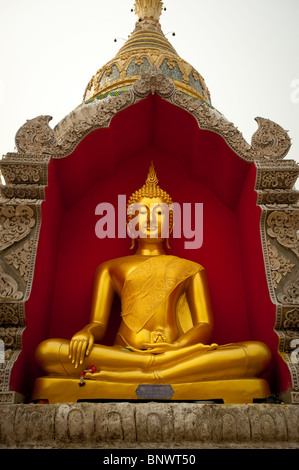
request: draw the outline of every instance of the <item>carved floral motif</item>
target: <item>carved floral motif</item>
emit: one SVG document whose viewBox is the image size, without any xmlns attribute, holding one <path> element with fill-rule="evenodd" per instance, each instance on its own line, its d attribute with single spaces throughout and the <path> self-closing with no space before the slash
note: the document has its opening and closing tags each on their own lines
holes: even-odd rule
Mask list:
<svg viewBox="0 0 299 470">
<path fill-rule="evenodd" d="M 265 172 L 262 177 L 262 179 L 261 184 L 262 188 L 292 188 L 295 183 L 297 179 L 298 174 L 290 171 L 276 171 L 272 170 L 272 171 Z"/>
<path fill-rule="evenodd" d="M 294 328 L 299 329 L 299 308 L 295 308 L 286 312 L 285 317 L 285 319 L 283 323 L 283 327 L 286 328 Z"/>
<path fill-rule="evenodd" d="M 34 211 L 29 207 L 25 205 L 20 205 L 16 207 L 11 205 L 8 205 L 0 207 L 0 233 L 1 237 L 0 242 L 0 252 L 17 242 L 23 239 L 28 235 L 35 224 Z"/>
<path fill-rule="evenodd" d="M 299 276 L 297 276 L 297 278 L 293 281 L 285 285 L 282 293 L 278 294 L 278 300 L 283 303 L 288 303 L 299 304 Z"/>
<path fill-rule="evenodd" d="M 4 342 L 5 348 L 15 347 L 17 340 L 16 338 L 19 332 L 19 328 L 14 327 L 10 327 L 8 328 L 0 328 L 0 339 Z"/>
<path fill-rule="evenodd" d="M 40 176 L 44 168 L 40 165 L 28 165 L 20 163 L 17 165 L 1 165 L 1 170 L 7 184 L 8 183 L 39 183 L 41 178 Z"/>
<path fill-rule="evenodd" d="M 57 142 L 53 158 L 61 158 L 69 155 L 83 138 L 93 130 L 100 128 L 108 127 L 112 118 L 120 111 L 133 103 L 134 99 L 132 92 L 128 92 L 116 97 L 109 97 L 104 100 L 99 101 L 97 100 L 89 104 L 82 106 L 71 113 L 56 126 L 54 130 Z"/>
<path fill-rule="evenodd" d="M 39 116 L 35 118 L 30 120 L 20 128 L 15 137 L 15 141 L 19 152 L 24 153 L 38 153 L 42 154 L 47 153 L 52 153 L 55 151 L 55 147 L 56 143 L 53 129 L 48 125 L 49 121 L 53 118 L 50 116 Z"/>
<path fill-rule="evenodd" d="M 290 138 L 285 130 L 280 126 L 272 121 L 259 117 L 255 118 L 259 126 L 258 130 L 253 134 L 251 144 L 252 142 L 252 148 L 263 154 L 263 157 L 273 159 L 279 159 L 284 157 L 288 152 L 291 146 L 291 142 Z"/>
<path fill-rule="evenodd" d="M 44 187 L 35 185 L 25 185 L 19 184 L 21 185 L 0 185 L 0 194 L 3 194 L 5 198 L 11 199 L 15 197 L 19 199 L 45 199 L 45 194 Z"/>
<path fill-rule="evenodd" d="M 276 290 L 283 276 L 287 276 L 285 275 L 290 272 L 295 265 L 290 262 L 290 260 L 281 255 L 280 256 L 276 247 L 269 242 L 267 243 L 271 272 L 273 285 Z"/>
<path fill-rule="evenodd" d="M 222 136 L 230 147 L 242 158 L 248 161 L 275 159 L 281 159 L 286 155 L 290 147 L 290 139 L 286 131 L 277 124 L 267 119 L 256 118 L 259 127 L 253 136 L 251 146 L 247 143 L 242 134 L 235 126 L 219 113 L 210 107 L 206 103 L 176 91 L 174 82 L 165 76 L 154 63 L 133 85 L 133 89 L 122 95 L 94 101 L 76 109 L 58 124 L 54 130 L 49 127 L 50 116 L 40 116 L 29 121 L 20 128 L 16 136 L 16 144 L 20 152 L 47 154 L 53 155 L 55 159 L 64 157 L 70 154 L 83 137 L 96 128 L 107 127 L 115 114 L 139 99 L 145 98 L 150 94 L 156 93 L 192 114 L 197 120 L 201 128 L 210 130 Z"/>
<path fill-rule="evenodd" d="M 0 326 L 3 325 L 19 325 L 24 323 L 24 312 L 22 308 L 19 308 L 24 304 L 10 303 L 0 303 Z"/>
<path fill-rule="evenodd" d="M 290 142 L 287 132 L 283 130 L 280 126 L 273 122 L 262 118 L 256 118 L 259 126 L 258 130 L 255 132 L 252 144 L 251 146 L 246 142 L 241 132 L 230 122 L 221 115 L 207 106 L 206 104 L 180 93 L 176 92 L 172 100 L 173 103 L 183 108 L 195 116 L 199 124 L 200 128 L 210 130 L 217 133 L 222 136 L 230 147 L 242 158 L 248 161 L 252 161 L 260 159 L 276 159 L 283 158 L 287 153 L 290 147 L 286 142 Z"/>
<path fill-rule="evenodd" d="M 15 279 L 11 276 L 4 272 L 3 268 L 0 265 L 0 301 L 11 300 L 20 300 L 24 297 L 22 292 L 18 290 L 18 284 Z"/>
<path fill-rule="evenodd" d="M 33 237 L 27 241 L 20 247 L 15 250 L 5 257 L 5 259 L 9 265 L 11 265 L 20 272 L 21 277 L 26 281 L 28 281 L 28 277 L 33 247 L 34 246 Z"/>
<path fill-rule="evenodd" d="M 299 192 L 295 190 L 289 189 L 283 190 L 285 189 L 265 189 L 262 191 L 257 191 L 258 197 L 257 204 L 296 204 L 298 200 L 299 196 Z"/>
<path fill-rule="evenodd" d="M 299 257 L 299 240 L 297 235 L 299 228 L 299 211 L 275 211 L 270 214 L 267 219 L 267 232 L 271 237 L 276 238 L 279 243 L 283 246 L 291 250 Z"/>
</svg>

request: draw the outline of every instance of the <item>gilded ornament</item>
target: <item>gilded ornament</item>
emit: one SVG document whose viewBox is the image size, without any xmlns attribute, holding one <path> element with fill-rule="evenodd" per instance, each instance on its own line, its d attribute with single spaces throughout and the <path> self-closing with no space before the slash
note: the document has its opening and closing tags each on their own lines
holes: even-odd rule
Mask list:
<svg viewBox="0 0 299 470">
<path fill-rule="evenodd" d="M 197 71 L 193 69 L 192 74 L 193 72 L 193 76 L 196 81 L 199 81 L 200 80 L 200 76 L 198 72 Z"/>
<path fill-rule="evenodd" d="M 200 84 L 192 83 L 190 85 L 189 80 L 190 73 L 194 70 L 192 66 L 182 59 L 175 50 L 163 33 L 159 21 L 162 10 L 162 2 L 155 0 L 137 0 L 135 6 L 135 12 L 138 17 L 134 31 L 112 60 L 109 62 L 96 73 L 93 88 L 90 80 L 84 94 L 83 103 L 105 93 L 120 89 L 121 87 L 128 86 L 132 87 L 135 82 L 141 75 L 141 70 L 136 70 L 136 73 L 127 73 L 130 65 L 134 60 L 136 65 L 142 65 L 145 58 L 149 66 L 154 65 L 160 68 L 165 60 L 172 80 L 178 89 L 195 97 L 210 102 L 210 95 L 203 78 L 197 72 L 196 79 Z M 108 70 L 109 74 L 112 64 L 117 65 L 120 73 L 120 77 L 113 77 L 105 83 L 98 80 Z M 183 78 L 181 80 L 176 71 L 176 65 L 181 73 Z"/>
<path fill-rule="evenodd" d="M 159 0 L 135 0 L 135 13 L 137 14 L 138 18 L 144 19 L 151 20 L 154 22 L 158 22 L 162 12 L 163 2 Z"/>
<path fill-rule="evenodd" d="M 170 67 L 168 68 L 172 70 L 175 66 L 176 65 L 175 61 L 171 60 L 168 60 L 167 62 L 167 66 Z"/>
</svg>

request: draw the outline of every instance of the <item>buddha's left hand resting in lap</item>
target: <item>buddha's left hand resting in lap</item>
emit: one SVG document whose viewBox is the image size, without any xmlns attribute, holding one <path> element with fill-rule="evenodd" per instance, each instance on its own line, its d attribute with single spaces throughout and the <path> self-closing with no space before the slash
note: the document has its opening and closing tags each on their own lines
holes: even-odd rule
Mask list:
<svg viewBox="0 0 299 470">
<path fill-rule="evenodd" d="M 206 274 L 203 266 L 191 261 L 165 254 L 163 248 L 164 241 L 162 228 L 166 215 L 161 208 L 166 203 L 171 204 L 170 196 L 158 186 L 156 176 L 152 165 L 145 185 L 130 197 L 128 205 L 136 202 L 142 204 L 143 209 L 138 211 L 138 225 L 137 250 L 135 254 L 105 262 L 96 270 L 90 323 L 73 336 L 71 340 L 53 339 L 46 340 L 39 345 L 36 352 L 37 362 L 46 374 L 55 376 L 78 377 L 93 364 L 96 369 L 95 373 L 87 373 L 85 378 L 102 381 L 145 384 L 156 383 L 185 383 L 214 380 L 238 379 L 258 377 L 270 363 L 270 351 L 264 343 L 250 341 L 219 346 L 211 342 L 213 327 L 213 321 Z M 120 297 L 122 307 L 121 322 L 113 346 L 101 346 L 107 327 L 112 303 L 115 292 Z"/>
</svg>

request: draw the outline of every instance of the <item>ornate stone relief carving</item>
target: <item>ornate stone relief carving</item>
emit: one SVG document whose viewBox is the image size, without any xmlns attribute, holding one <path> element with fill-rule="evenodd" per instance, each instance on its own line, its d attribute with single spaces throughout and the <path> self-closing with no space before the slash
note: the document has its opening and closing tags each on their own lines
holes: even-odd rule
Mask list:
<svg viewBox="0 0 299 470">
<path fill-rule="evenodd" d="M 135 82 L 133 86 L 133 90 L 137 96 L 142 98 L 146 97 L 150 94 L 158 93 L 162 97 L 166 98 L 170 98 L 174 94 L 175 90 L 175 86 L 173 82 L 166 77 L 156 65 L 152 65 L 148 71 L 142 74 L 140 79 Z"/>
<path fill-rule="evenodd" d="M 254 135 L 253 142 L 251 146 L 247 143 L 239 130 L 230 122 L 217 112 L 213 110 L 205 104 L 181 93 L 176 92 L 172 98 L 172 102 L 177 105 L 190 112 L 197 119 L 200 128 L 210 130 L 222 136 L 235 153 L 245 160 L 249 161 L 273 159 L 274 160 L 283 158 L 289 150 L 290 146 L 290 140 L 288 134 L 282 128 L 272 121 L 261 118 L 256 118 L 259 127 Z"/>
<path fill-rule="evenodd" d="M 8 274 L 4 272 L 3 268 L 0 265 L 0 301 L 9 301 L 20 300 L 22 299 L 24 294 L 19 289 L 18 283 L 17 282 L 13 277 Z"/>
<path fill-rule="evenodd" d="M 34 243 L 33 237 L 25 242 L 22 246 L 13 251 L 8 255 L 5 256 L 5 259 L 8 264 L 14 266 L 19 272 L 21 277 L 26 281 L 28 281 L 29 272 L 31 259 Z"/>
<path fill-rule="evenodd" d="M 23 303 L 16 302 L 14 303 L 0 303 L 0 327 L 3 327 L 4 325 L 13 326 L 23 326 L 25 322 L 25 318 L 24 305 Z"/>
<path fill-rule="evenodd" d="M 268 241 L 267 245 L 268 247 L 268 251 L 270 263 L 271 272 L 272 276 L 272 282 L 275 289 L 277 288 L 282 278 L 282 276 L 286 276 L 292 269 L 295 265 L 290 262 L 290 260 L 279 254 L 277 248 Z"/>
<path fill-rule="evenodd" d="M 51 157 L 45 155 L 9 153 L 0 161 L 0 169 L 6 183 L 0 186 L 0 310 L 0 337 L 5 343 L 5 362 L 2 366 L 0 377 L 0 404 L 7 404 L 22 401 L 22 396 L 10 390 L 10 379 L 11 371 L 22 349 L 22 339 L 25 323 L 25 303 L 31 290 L 40 224 L 41 203 L 44 198 L 48 177 L 48 165 Z"/>
<path fill-rule="evenodd" d="M 287 133 L 282 127 L 266 118 L 256 117 L 255 119 L 259 125 L 259 129 L 253 134 L 251 144 L 252 144 L 252 148 L 262 154 L 264 158 L 269 159 L 280 159 L 284 157 L 288 152 L 291 146 L 291 142 L 290 138 Z"/>
<path fill-rule="evenodd" d="M 149 448 L 174 449 L 187 442 L 189 448 L 205 448 L 211 445 L 217 448 L 261 448 L 297 448 L 299 435 L 298 425 L 299 409 L 290 405 L 273 403 L 265 404 L 253 404 L 240 406 L 191 403 L 152 403 L 103 403 L 99 406 L 91 403 L 79 403 L 33 406 L 25 407 L 21 405 L 7 407 L 0 415 L 0 440 L 4 448 L 14 449 L 19 448 L 70 448 L 99 447 L 99 441 L 104 448 Z"/>
<path fill-rule="evenodd" d="M 290 310 L 288 310 L 285 314 L 285 318 L 283 323 L 283 327 L 287 329 L 293 329 L 291 328 L 298 329 L 299 331 L 299 308 L 294 308 Z"/>
<path fill-rule="evenodd" d="M 286 303 L 299 304 L 299 274 L 296 279 L 294 281 L 287 283 L 284 287 L 283 292 L 278 294 L 278 300 L 282 303 Z"/>
<path fill-rule="evenodd" d="M 258 128 L 252 139 L 252 145 L 248 144 L 239 130 L 223 116 L 205 103 L 177 91 L 172 80 L 168 79 L 156 65 L 152 65 L 134 84 L 132 90 L 119 96 L 94 101 L 79 107 L 73 111 L 52 130 L 49 125 L 50 116 L 40 116 L 29 121 L 20 128 L 16 136 L 16 144 L 19 152 L 47 154 L 51 155 L 55 158 L 61 158 L 69 155 L 82 139 L 90 132 L 95 129 L 109 126 L 110 122 L 114 115 L 140 99 L 146 98 L 150 93 L 157 93 L 162 97 L 192 114 L 198 121 L 200 128 L 210 130 L 221 135 L 232 149 L 242 158 L 248 161 L 276 159 L 281 159 L 286 155 L 290 147 L 290 140 L 288 134 L 277 124 L 267 119 L 257 117 Z"/>
<path fill-rule="evenodd" d="M 0 232 L 1 236 L 0 243 L 0 252 L 4 250 L 12 245 L 17 242 L 23 239 L 29 234 L 35 223 L 34 211 L 29 207 L 25 205 L 14 206 L 12 205 L 8 205 L 0 207 Z"/>
<path fill-rule="evenodd" d="M 25 185 L 19 184 L 21 185 L 0 185 L 0 193 L 3 198 L 12 199 L 16 198 L 19 199 L 31 199 L 36 200 L 45 198 L 45 190 L 44 186 L 29 185 Z"/>
<path fill-rule="evenodd" d="M 297 210 L 293 211 L 287 210 L 285 211 L 275 211 L 271 213 L 268 217 L 267 222 L 267 232 L 271 237 L 276 238 L 279 243 L 283 246 L 291 250 L 299 257 L 299 240 L 298 236 L 299 226 L 299 211 Z"/>
<path fill-rule="evenodd" d="M 299 250 L 298 248 L 299 210 L 298 206 L 269 204 L 271 205 L 261 206 L 262 210 L 261 225 L 261 232 L 264 249 L 265 264 L 268 280 L 269 289 L 272 301 L 276 306 L 276 317 L 275 330 L 279 338 L 279 351 L 289 369 L 292 380 L 293 391 L 288 391 L 288 396 L 292 403 L 299 403 L 298 397 L 299 383 L 299 363 L 293 360 L 294 340 L 299 340 L 299 281 L 298 266 Z"/>
<path fill-rule="evenodd" d="M 285 190 L 289 191 L 291 190 L 298 194 L 298 192 L 293 188 L 299 174 L 299 165 L 295 161 L 291 160 L 278 160 L 274 161 L 258 160 L 254 162 L 257 168 L 256 183 L 256 189 L 264 191 L 270 190 L 275 191 L 276 195 L 278 195 L 279 191 L 283 194 Z"/>
<path fill-rule="evenodd" d="M 21 337 L 23 330 L 23 329 L 18 328 L 14 327 L 10 327 L 8 328 L 0 328 L 0 339 L 4 341 L 5 348 L 10 348 L 15 349 L 21 346 Z"/>
<path fill-rule="evenodd" d="M 295 190 L 291 189 L 266 189 L 262 190 L 257 190 L 258 197 L 257 200 L 257 204 L 275 204 L 273 203 L 282 204 L 296 204 L 298 200 L 299 196 L 299 192 Z"/>
<path fill-rule="evenodd" d="M 48 123 L 53 118 L 50 116 L 40 116 L 33 119 L 29 120 L 20 128 L 15 137 L 16 145 L 20 153 L 38 153 L 42 154 L 46 153 L 52 154 L 55 150 L 56 142 L 53 130 L 51 128 Z"/>
<path fill-rule="evenodd" d="M 100 128 L 108 127 L 112 118 L 120 111 L 133 103 L 134 99 L 133 94 L 129 92 L 115 97 L 109 97 L 104 100 L 97 100 L 87 105 L 83 105 L 76 109 L 60 122 L 54 130 L 50 128 L 49 123 L 52 118 L 51 116 L 40 116 L 29 121 L 20 128 L 16 135 L 16 144 L 19 152 L 36 153 L 52 155 L 55 159 L 69 155 L 83 138 L 93 130 Z M 31 172 L 35 171 L 35 182 L 39 181 L 36 169 L 32 167 Z M 9 182 L 13 178 L 8 174 Z M 31 180 L 33 175 L 31 174 Z"/>
<path fill-rule="evenodd" d="M 35 185 L 46 186 L 48 182 L 48 165 L 50 161 L 50 156 L 28 154 L 8 153 L 0 162 L 0 166 L 1 172 L 5 180 L 6 185 L 19 185 L 23 184 L 37 186 Z M 24 197 L 19 195 L 18 195 L 18 197 Z"/>
</svg>

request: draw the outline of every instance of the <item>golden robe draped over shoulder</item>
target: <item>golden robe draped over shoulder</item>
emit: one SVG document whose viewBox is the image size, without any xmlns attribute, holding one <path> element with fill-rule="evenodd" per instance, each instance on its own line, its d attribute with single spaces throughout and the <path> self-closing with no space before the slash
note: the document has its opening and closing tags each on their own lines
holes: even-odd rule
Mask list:
<svg viewBox="0 0 299 470">
<path fill-rule="evenodd" d="M 169 255 L 158 255 L 148 259 L 132 270 L 128 275 L 123 288 L 121 297 L 122 309 L 122 317 L 127 326 L 137 334 L 153 316 L 158 309 L 179 284 L 196 273 L 204 269 L 202 266 L 192 261 Z"/>
</svg>

